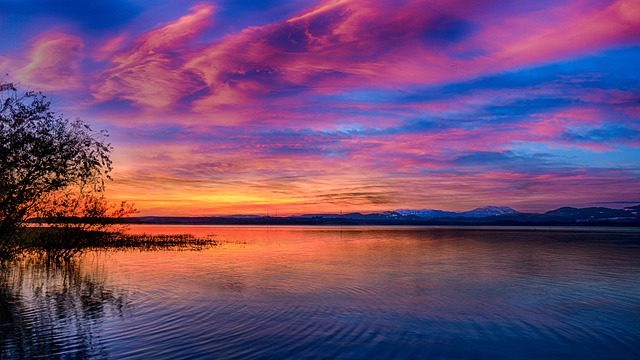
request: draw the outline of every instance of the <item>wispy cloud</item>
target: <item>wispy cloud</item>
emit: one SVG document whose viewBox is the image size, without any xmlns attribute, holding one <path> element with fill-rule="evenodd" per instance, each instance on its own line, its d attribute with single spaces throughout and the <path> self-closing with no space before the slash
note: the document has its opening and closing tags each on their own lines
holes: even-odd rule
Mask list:
<svg viewBox="0 0 640 360">
<path fill-rule="evenodd" d="M 28 2 L 53 11 L 32 10 L 14 4 L 1 16 L 0 31 L 15 33 L 15 39 L 0 43 L 0 66 L 23 85 L 53 93 L 68 111 L 111 129 L 116 167 L 113 196 L 138 202 L 145 213 L 169 214 L 267 212 L 276 206 L 291 213 L 310 212 L 323 208 L 366 211 L 413 207 L 436 207 L 453 210 L 498 203 L 524 210 L 547 210 L 556 205 L 576 205 L 627 199 L 630 189 L 640 188 L 640 165 L 636 155 L 640 130 L 640 33 L 640 3 L 636 0 L 491 1 L 369 0 L 272 1 L 254 6 L 245 1 L 203 2 L 160 2 L 151 7 L 118 1 L 100 5 L 85 4 L 75 8 L 65 2 L 54 10 L 39 0 Z M 28 31 L 8 26 L 22 20 L 31 24 Z"/>
<path fill-rule="evenodd" d="M 84 43 L 80 37 L 60 32 L 53 32 L 41 35 L 31 40 L 28 48 L 22 54 L 18 54 L 14 57 L 0 57 L 0 64 L 6 69 L 14 69 L 12 76 L 14 80 L 30 87 L 44 90 L 63 91 L 77 90 L 82 87 L 83 79 L 80 72 L 80 62 L 83 56 L 83 49 Z"/>
<path fill-rule="evenodd" d="M 181 17 L 177 20 L 148 32 L 134 39 L 133 44 L 128 50 L 113 55 L 110 62 L 114 64 L 102 72 L 99 83 L 92 87 L 94 97 L 102 101 L 117 98 L 129 100 L 137 104 L 159 108 L 164 108 L 178 103 L 181 98 L 188 96 L 190 92 L 196 92 L 202 87 L 198 79 L 182 68 L 184 61 L 182 57 L 191 50 L 185 43 L 195 37 L 205 28 L 210 25 L 210 18 L 214 10 L 212 5 L 199 5 L 192 8 L 192 13 Z"/>
</svg>

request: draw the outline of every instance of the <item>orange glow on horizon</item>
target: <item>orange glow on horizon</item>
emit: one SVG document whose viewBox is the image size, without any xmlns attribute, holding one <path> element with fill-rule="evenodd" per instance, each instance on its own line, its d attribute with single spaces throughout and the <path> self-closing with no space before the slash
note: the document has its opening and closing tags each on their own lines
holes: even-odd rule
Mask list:
<svg viewBox="0 0 640 360">
<path fill-rule="evenodd" d="M 44 90 L 64 117 L 80 117 L 96 129 L 108 129 L 114 148 L 114 182 L 107 184 L 110 199 L 134 203 L 142 215 L 193 216 L 247 214 L 288 216 L 308 213 L 377 212 L 408 208 L 462 211 L 489 205 L 508 206 L 520 211 L 544 212 L 562 206 L 620 205 L 640 200 L 640 106 L 640 64 L 640 2 L 636 0 L 579 0 L 500 3 L 492 2 L 412 0 L 276 0 L 267 2 L 189 2 L 163 1 L 129 7 L 116 2 L 100 2 L 101 12 L 65 2 L 36 10 L 19 2 L 3 10 L 0 32 L 10 34 L 0 45 L 0 68 L 9 74 L 6 81 L 20 83 L 25 90 Z"/>
</svg>

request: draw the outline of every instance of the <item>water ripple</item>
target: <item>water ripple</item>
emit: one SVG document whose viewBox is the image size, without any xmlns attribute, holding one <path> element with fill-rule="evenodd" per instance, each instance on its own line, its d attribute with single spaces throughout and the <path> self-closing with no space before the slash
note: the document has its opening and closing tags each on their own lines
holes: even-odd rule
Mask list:
<svg viewBox="0 0 640 360">
<path fill-rule="evenodd" d="M 159 358 L 184 359 L 346 358 L 353 359 L 392 358 L 615 358 L 640 358 L 640 238 L 636 233 L 608 233 L 588 234 L 410 229 L 273 228 L 265 230 L 221 227 L 198 230 L 213 233 L 221 240 L 234 239 L 220 248 L 197 252 L 114 253 L 74 267 L 48 268 L 25 263 L 3 272 L 0 281 L 0 358 L 99 358 L 138 359 Z"/>
</svg>

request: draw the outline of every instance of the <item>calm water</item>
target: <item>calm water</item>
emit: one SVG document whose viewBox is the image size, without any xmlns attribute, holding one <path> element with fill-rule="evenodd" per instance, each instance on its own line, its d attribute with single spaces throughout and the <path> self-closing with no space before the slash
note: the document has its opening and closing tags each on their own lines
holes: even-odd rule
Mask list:
<svg viewBox="0 0 640 360">
<path fill-rule="evenodd" d="M 0 349 L 2 358 L 114 358 L 165 359 L 340 358 L 351 359 L 390 358 L 560 358 L 625 359 L 640 358 L 640 232 L 569 232 L 411 228 L 268 227 L 139 227 L 131 228 L 136 232 L 215 234 L 224 245 L 203 251 L 113 252 L 89 253 L 69 265 L 46 265 L 31 259 L 5 267 L 0 278 Z"/>
</svg>

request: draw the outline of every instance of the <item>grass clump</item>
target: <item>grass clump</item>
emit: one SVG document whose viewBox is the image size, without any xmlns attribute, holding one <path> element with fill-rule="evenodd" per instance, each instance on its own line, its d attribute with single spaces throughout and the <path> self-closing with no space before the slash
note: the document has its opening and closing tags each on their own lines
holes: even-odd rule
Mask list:
<svg viewBox="0 0 640 360">
<path fill-rule="evenodd" d="M 204 237 L 198 237 L 188 233 L 182 234 L 136 234 L 114 233 L 103 240 L 103 247 L 117 249 L 132 249 L 155 250 L 171 249 L 174 250 L 201 250 L 218 245 L 218 241 L 214 240 L 212 235 L 208 235 Z"/>
<path fill-rule="evenodd" d="M 78 254 L 86 251 L 101 250 L 121 250 L 134 249 L 146 251 L 169 250 L 203 250 L 218 245 L 212 234 L 201 238 L 188 233 L 182 234 L 130 234 L 124 231 L 86 230 L 72 227 L 68 228 L 52 227 L 25 228 L 19 235 L 20 248 L 14 253 L 37 254 L 42 254 L 49 258 L 67 260 Z"/>
</svg>

